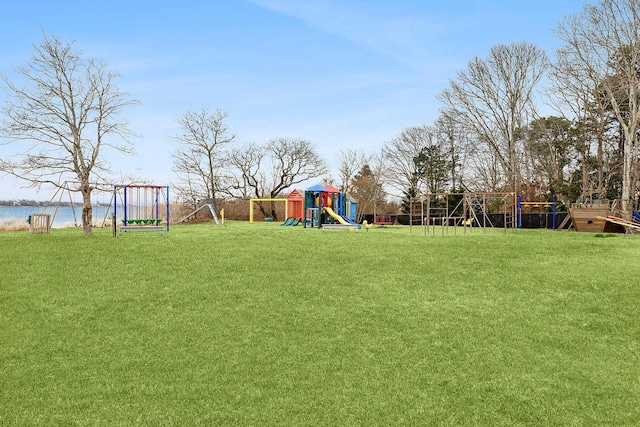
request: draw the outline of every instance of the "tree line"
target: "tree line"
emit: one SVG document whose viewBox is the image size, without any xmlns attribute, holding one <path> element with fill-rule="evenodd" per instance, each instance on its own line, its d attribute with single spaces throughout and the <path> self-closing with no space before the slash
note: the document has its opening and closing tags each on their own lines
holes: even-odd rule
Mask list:
<svg viewBox="0 0 640 427">
<path fill-rule="evenodd" d="M 486 56 L 472 58 L 465 69 L 458 71 L 437 98 L 441 105 L 440 115 L 433 123 L 416 125 L 402 130 L 373 154 L 344 148 L 339 154 L 337 176 L 333 177 L 311 140 L 275 137 L 263 142 L 238 143 L 236 133 L 227 129 L 227 111 L 191 110 L 176 119 L 181 131 L 172 136 L 176 143 L 173 159 L 180 199 L 191 204 L 205 198 L 223 199 L 272 198 L 282 196 L 299 184 L 316 179 L 332 184 L 356 198 L 361 213 L 387 209 L 389 200 L 396 200 L 399 210 L 406 210 L 409 200 L 428 193 L 471 191 L 511 191 L 530 199 L 549 199 L 554 195 L 566 205 L 591 197 L 621 199 L 623 210 L 638 206 L 639 177 L 638 129 L 640 121 L 640 3 L 636 0 L 601 0 L 561 19 L 554 30 L 559 46 L 551 55 L 529 42 L 494 45 Z M 103 153 L 109 149 L 131 153 L 131 131 L 122 116 L 124 109 L 138 103 L 115 85 L 118 74 L 96 59 L 84 57 L 70 45 L 46 35 L 28 63 L 16 70 L 25 82 L 23 87 L 2 76 L 8 96 L 1 113 L 0 136 L 9 141 L 25 144 L 21 154 L 11 159 L 0 159 L 0 170 L 37 186 L 47 184 L 60 187 L 70 177 L 79 184 L 71 190 L 82 192 L 84 233 L 91 233 L 91 184 L 109 172 Z M 266 215 L 272 206 L 260 207 Z"/>
</svg>

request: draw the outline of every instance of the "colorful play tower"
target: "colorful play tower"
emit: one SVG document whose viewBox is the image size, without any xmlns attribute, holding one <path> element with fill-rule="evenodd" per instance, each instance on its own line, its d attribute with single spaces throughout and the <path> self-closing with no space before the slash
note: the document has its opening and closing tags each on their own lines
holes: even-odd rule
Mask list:
<svg viewBox="0 0 640 427">
<path fill-rule="evenodd" d="M 351 226 L 356 225 L 356 202 L 336 188 L 330 185 L 324 187 L 319 185 L 315 185 L 307 189 L 304 196 L 304 216 L 303 221 L 304 227 L 321 228 L 326 224 L 339 224 L 347 226 Z"/>
</svg>

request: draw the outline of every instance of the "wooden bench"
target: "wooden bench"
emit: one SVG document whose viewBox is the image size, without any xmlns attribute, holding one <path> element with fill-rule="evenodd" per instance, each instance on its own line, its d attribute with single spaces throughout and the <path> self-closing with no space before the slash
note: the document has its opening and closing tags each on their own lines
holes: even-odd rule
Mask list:
<svg viewBox="0 0 640 427">
<path fill-rule="evenodd" d="M 361 224 L 322 224 L 322 228 L 324 232 L 325 229 L 356 229 L 356 231 L 361 228 Z"/>
</svg>

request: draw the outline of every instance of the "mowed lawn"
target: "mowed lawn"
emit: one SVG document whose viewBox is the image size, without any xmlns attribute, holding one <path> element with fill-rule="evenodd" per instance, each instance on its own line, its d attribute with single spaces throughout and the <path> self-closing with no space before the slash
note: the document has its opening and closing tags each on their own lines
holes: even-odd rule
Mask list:
<svg viewBox="0 0 640 427">
<path fill-rule="evenodd" d="M 172 227 L 170 233 L 131 233 L 114 238 L 107 229 L 96 229 L 93 236 L 83 236 L 80 229 L 52 230 L 50 235 L 32 235 L 25 232 L 0 232 L 0 425 L 323 425 L 638 425 L 640 412 L 640 238 L 545 230 L 473 231 L 468 234 L 423 236 L 420 229 L 398 226 L 355 232 L 232 222 L 223 228 L 208 224 Z"/>
</svg>

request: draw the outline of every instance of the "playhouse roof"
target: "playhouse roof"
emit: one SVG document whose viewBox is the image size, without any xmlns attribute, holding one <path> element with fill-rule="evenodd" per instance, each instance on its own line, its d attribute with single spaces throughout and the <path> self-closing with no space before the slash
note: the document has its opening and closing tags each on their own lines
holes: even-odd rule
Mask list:
<svg viewBox="0 0 640 427">
<path fill-rule="evenodd" d="M 315 185 L 306 189 L 308 190 L 306 191 L 317 192 L 327 192 L 327 191 L 324 186 L 319 185 Z"/>
<path fill-rule="evenodd" d="M 332 193 L 340 193 L 340 190 L 339 190 L 335 187 L 329 184 L 325 187 L 327 192 Z"/>
<path fill-rule="evenodd" d="M 303 193 L 295 189 L 286 197 L 290 200 L 304 199 Z"/>
</svg>

